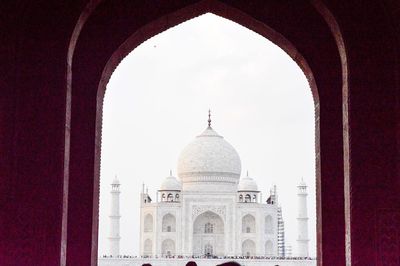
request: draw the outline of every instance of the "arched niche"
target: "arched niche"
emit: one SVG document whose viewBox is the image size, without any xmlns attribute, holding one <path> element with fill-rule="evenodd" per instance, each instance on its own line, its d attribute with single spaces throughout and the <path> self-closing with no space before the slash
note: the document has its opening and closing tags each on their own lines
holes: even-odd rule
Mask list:
<svg viewBox="0 0 400 266">
<path fill-rule="evenodd" d="M 147 239 L 144 241 L 143 250 L 143 255 L 146 256 L 152 256 L 152 250 L 153 248 L 152 241 L 151 239 Z"/>
<path fill-rule="evenodd" d="M 207 227 L 211 227 L 212 225 L 213 230 L 213 234 L 223 234 L 224 232 L 224 223 L 221 217 L 217 214 L 211 211 L 207 211 L 197 216 L 193 224 L 193 233 L 196 234 L 204 234 Z"/>
<path fill-rule="evenodd" d="M 265 218 L 265 224 L 264 222 L 265 229 L 266 230 L 264 230 L 266 234 L 272 234 L 274 231 L 273 220 L 271 215 L 267 215 Z"/>
<path fill-rule="evenodd" d="M 162 219 L 162 232 L 176 232 L 176 217 L 173 215 L 169 213 L 165 215 L 164 215 Z"/>
<path fill-rule="evenodd" d="M 267 242 L 266 240 L 265 247 L 265 255 L 267 256 L 271 256 L 275 255 L 274 249 L 272 241 L 268 240 Z"/>
<path fill-rule="evenodd" d="M 175 242 L 173 240 L 169 239 L 164 239 L 161 246 L 162 252 L 162 256 L 174 256 L 176 251 L 175 250 Z"/>
<path fill-rule="evenodd" d="M 195 218 L 193 225 L 193 255 L 200 256 L 207 255 L 205 252 L 207 244 L 212 246 L 213 255 L 223 255 L 225 251 L 224 248 L 225 244 L 225 232 L 224 228 L 225 226 L 222 218 L 217 214 L 211 211 L 206 211 Z"/>
<path fill-rule="evenodd" d="M 256 252 L 256 246 L 254 241 L 249 239 L 248 239 L 242 242 L 242 256 L 250 257 L 251 256 L 255 256 Z"/>
<path fill-rule="evenodd" d="M 172 193 L 168 193 L 167 196 L 167 201 L 170 202 L 174 201 L 174 197 Z"/>
<path fill-rule="evenodd" d="M 254 216 L 250 214 L 248 214 L 242 217 L 242 233 L 256 233 L 256 221 Z"/>
<path fill-rule="evenodd" d="M 250 203 L 252 199 L 251 200 L 251 195 L 250 194 L 246 194 L 244 197 L 244 202 L 249 203 Z"/>
<path fill-rule="evenodd" d="M 144 226 L 144 232 L 153 232 L 153 216 L 150 214 L 146 214 L 143 222 Z"/>
</svg>

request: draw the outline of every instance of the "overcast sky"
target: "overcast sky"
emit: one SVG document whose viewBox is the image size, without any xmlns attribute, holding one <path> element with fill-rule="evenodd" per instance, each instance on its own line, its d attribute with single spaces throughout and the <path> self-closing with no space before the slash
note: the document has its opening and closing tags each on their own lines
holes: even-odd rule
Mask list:
<svg viewBox="0 0 400 266">
<path fill-rule="evenodd" d="M 169 173 L 170 168 L 176 174 L 177 159 L 183 148 L 206 128 L 208 109 L 212 111 L 212 127 L 236 148 L 242 161 L 242 177 L 248 169 L 250 176 L 256 180 L 265 200 L 271 185 L 276 184 L 284 217 L 287 243 L 296 251 L 297 223 L 297 185 L 303 177 L 308 185 L 310 252 L 315 257 L 316 222 L 315 217 L 315 184 L 314 105 L 310 88 L 305 76 L 297 65 L 285 52 L 265 38 L 233 22 L 211 14 L 207 14 L 186 22 L 149 39 L 131 52 L 116 69 L 107 87 L 104 104 L 101 162 L 101 176 L 99 246 L 99 255 L 108 254 L 108 246 L 110 202 L 110 191 L 112 179 L 117 175 L 121 183 L 121 254 L 137 255 L 139 251 L 139 196 L 143 181 L 147 185 L 153 199 L 162 181 Z"/>
</svg>

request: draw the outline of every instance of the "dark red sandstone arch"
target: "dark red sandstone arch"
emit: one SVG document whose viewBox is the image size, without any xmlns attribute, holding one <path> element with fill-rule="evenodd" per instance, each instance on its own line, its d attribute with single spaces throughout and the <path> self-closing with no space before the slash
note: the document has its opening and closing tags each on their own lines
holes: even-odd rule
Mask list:
<svg viewBox="0 0 400 266">
<path fill-rule="evenodd" d="M 219 1 L 146 1 L 98 0 L 48 1 L 21 1 L 3 2 L 0 14 L 0 97 L 0 265 L 95 265 L 97 253 L 98 173 L 100 129 L 101 97 L 99 91 L 124 53 L 121 47 L 134 33 L 139 34 L 136 44 L 127 45 L 125 52 L 147 38 L 183 21 L 209 11 L 237 22 L 271 39 L 295 59 L 309 78 L 312 72 L 319 102 L 316 106 L 317 119 L 317 141 L 318 221 L 318 248 L 319 264 L 332 265 L 345 265 L 345 245 L 347 265 L 400 265 L 400 101 L 400 55 L 400 2 L 391 0 L 371 1 L 260 1 L 223 0 Z M 281 36 L 289 43 L 288 47 L 273 37 Z"/>
<path fill-rule="evenodd" d="M 132 6 L 103 2 L 95 9 L 82 29 L 74 52 L 72 68 L 72 110 L 83 108 L 94 113 L 83 122 L 82 111 L 76 121 L 83 126 L 92 125 L 91 138 L 96 137 L 93 146 L 85 153 L 92 153 L 94 161 L 88 165 L 88 184 L 93 184 L 92 195 L 87 187 L 83 189 L 81 185 L 72 185 L 74 178 L 82 179 L 82 158 L 74 160 L 75 155 L 83 153 L 82 148 L 90 143 L 80 143 L 85 140 L 80 126 L 74 136 L 74 117 L 72 113 L 71 131 L 70 194 L 82 194 L 78 201 L 69 200 L 69 209 L 68 230 L 77 230 L 76 234 L 68 233 L 68 243 L 72 243 L 74 235 L 80 238 L 86 234 L 92 245 L 92 250 L 85 248 L 83 244 L 67 245 L 67 262 L 77 263 L 82 260 L 83 251 L 87 250 L 86 259 L 92 254 L 92 264 L 97 258 L 98 189 L 101 139 L 102 106 L 105 88 L 112 73 L 121 60 L 138 45 L 149 38 L 171 27 L 204 13 L 211 12 L 239 23 L 271 40 L 287 52 L 300 66 L 309 80 L 315 102 L 316 130 L 317 170 L 318 203 L 319 257 L 323 256 L 322 225 L 335 221 L 335 231 L 330 229 L 331 234 L 325 233 L 331 248 L 337 248 L 336 256 L 324 255 L 331 261 L 337 264 L 344 261 L 344 217 L 343 190 L 343 183 L 341 95 L 342 77 L 339 53 L 334 39 L 327 24 L 312 5 L 299 5 L 289 9 L 287 5 L 266 3 L 262 2 L 263 9 L 269 13 L 256 20 L 256 15 L 246 10 L 247 5 L 237 6 L 217 1 L 199 1 L 186 6 L 169 7 L 162 13 L 138 24 L 133 14 L 139 10 Z M 322 44 L 325 51 L 331 50 L 330 56 L 322 57 L 315 53 L 307 59 L 316 65 L 329 65 L 335 71 L 318 73 L 321 83 L 318 87 L 312 69 L 303 54 L 315 48 Z M 310 14 L 309 21 L 313 28 L 299 29 L 295 19 L 287 25 L 276 23 L 288 16 L 303 21 L 305 13 Z M 336 138 L 320 138 L 320 125 L 321 121 L 331 126 L 336 125 Z M 331 157 L 321 158 L 321 140 L 332 146 L 331 150 L 336 150 L 336 154 L 328 153 Z M 73 226 L 75 213 L 82 215 L 85 210 L 87 227 Z M 322 110 L 324 115 L 322 120 L 319 90 L 323 90 L 321 102 L 336 98 L 336 102 Z M 336 191 L 324 194 L 319 192 L 324 185 L 324 181 L 328 184 L 334 183 Z M 326 208 L 322 207 L 324 202 L 329 205 L 329 210 L 336 209 L 335 219 L 330 215 Z M 93 213 L 87 212 L 87 208 L 80 211 L 78 206 L 87 206 L 93 203 Z M 308 34 L 307 39 L 296 36 L 301 29 Z M 152 14 L 156 11 L 140 10 L 141 14 Z M 88 204 L 80 204 L 84 193 Z M 115 29 L 114 21 L 121 24 Z M 312 39 L 319 35 L 318 43 Z M 87 68 L 95 72 L 88 75 Z M 330 84 L 323 84 L 322 80 L 328 80 Z M 89 236 L 87 228 L 91 228 L 92 232 Z M 324 214 L 327 222 L 322 223 Z M 101 48 L 95 43 L 102 43 Z M 336 117 L 332 111 L 336 109 Z M 269 27 L 272 23 L 276 28 Z M 320 200 L 325 196 L 326 201 Z M 108 32 L 114 35 L 104 34 Z M 304 49 L 303 53 L 299 49 Z"/>
</svg>

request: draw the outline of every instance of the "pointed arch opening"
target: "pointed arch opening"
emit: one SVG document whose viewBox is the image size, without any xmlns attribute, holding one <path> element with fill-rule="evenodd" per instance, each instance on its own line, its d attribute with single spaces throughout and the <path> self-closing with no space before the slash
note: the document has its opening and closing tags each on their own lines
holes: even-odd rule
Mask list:
<svg viewBox="0 0 400 266">
<path fill-rule="evenodd" d="M 250 214 L 248 214 L 242 217 L 242 233 L 256 233 L 256 220 L 254 216 Z"/>
<path fill-rule="evenodd" d="M 97 4 L 92 4 L 81 17 L 73 36 L 68 54 L 68 92 L 67 96 L 69 113 L 67 121 L 68 126 L 73 125 L 68 133 L 68 141 L 71 140 L 71 148 L 69 161 L 70 167 L 68 171 L 70 198 L 68 202 L 69 210 L 64 222 L 75 229 L 73 234 L 67 238 L 71 245 L 67 245 L 68 261 L 74 262 L 87 242 L 91 239 L 92 245 L 86 253 L 91 255 L 83 263 L 88 265 L 97 259 L 97 248 L 98 208 L 97 204 L 99 197 L 99 178 L 102 112 L 102 104 L 106 84 L 113 70 L 125 55 L 139 44 L 150 37 L 168 28 L 205 12 L 213 12 L 237 22 L 251 29 L 272 40 L 287 52 L 300 66 L 306 74 L 310 82 L 314 96 L 318 95 L 316 83 L 313 73 L 308 64 L 309 59 L 312 63 L 313 69 L 317 75 L 319 89 L 325 93 L 322 97 L 334 99 L 342 95 L 332 93 L 330 87 L 340 91 L 342 82 L 336 79 L 341 72 L 335 61 L 330 62 L 331 73 L 327 76 L 318 70 L 319 66 L 323 69 L 324 62 L 319 62 L 313 59 L 312 52 L 307 50 L 307 46 L 314 50 L 319 47 L 325 47 L 326 54 L 335 54 L 337 47 L 331 48 L 329 41 L 319 40 L 315 46 L 311 39 L 307 39 L 307 44 L 302 46 L 302 40 L 297 40 L 290 33 L 295 31 L 285 30 L 285 25 L 270 23 L 262 17 L 257 19 L 250 9 L 239 6 L 235 8 L 216 1 L 201 1 L 197 4 L 168 9 L 167 14 L 158 14 L 150 21 L 144 21 L 138 26 L 126 19 L 124 26 L 125 32 L 121 32 L 115 40 L 101 41 L 99 36 L 90 41 L 93 32 L 98 32 L 99 28 L 93 27 L 100 18 L 97 14 Z M 318 194 L 319 200 L 318 215 L 319 219 L 318 242 L 320 246 L 318 252 L 322 257 L 322 219 L 325 227 L 334 222 L 339 231 L 334 233 L 326 232 L 325 238 L 335 239 L 338 247 L 337 256 L 328 256 L 335 261 L 335 257 L 344 257 L 340 251 L 344 245 L 344 238 L 342 232 L 344 228 L 341 216 L 330 222 L 329 215 L 324 215 L 323 211 L 328 212 L 323 206 L 329 202 L 330 210 L 336 209 L 337 213 L 342 213 L 343 207 L 340 200 L 335 201 L 330 195 L 335 195 L 337 191 L 328 187 L 335 181 L 335 187 L 343 188 L 343 182 L 333 180 L 342 180 L 343 158 L 339 153 L 320 152 L 320 141 L 324 150 L 334 150 L 338 147 L 342 147 L 342 131 L 338 131 L 336 127 L 330 127 L 329 123 L 335 125 L 341 123 L 341 101 L 334 102 L 331 106 L 320 105 L 318 97 L 314 97 L 315 101 L 316 125 L 316 136 L 318 193 L 324 188 L 324 194 Z M 314 29 L 324 29 L 318 24 L 321 19 L 317 17 L 309 24 L 315 27 L 309 27 L 311 36 Z M 81 195 L 81 183 L 85 184 L 85 191 L 91 190 L 86 196 L 80 198 L 79 202 L 74 200 L 74 195 Z M 94 158 L 94 162 L 89 162 L 89 167 L 82 168 L 81 163 L 86 158 Z M 88 64 L 91 51 L 101 55 Z M 79 217 L 85 217 L 83 224 L 79 227 L 77 223 Z M 311 8 L 312 12 L 305 8 L 306 13 L 311 16 L 316 11 Z M 110 16 L 108 24 L 112 27 L 115 22 Z M 96 47 L 95 43 L 108 43 L 103 47 Z M 330 134 L 321 134 L 320 140 L 320 127 Z M 83 240 L 79 240 L 76 236 L 88 235 Z M 84 67 L 92 74 L 88 75 L 82 71 Z M 274 30 L 266 25 L 274 25 L 279 31 Z M 80 241 L 83 245 L 72 245 L 72 243 Z M 79 40 L 86 40 L 88 44 L 81 44 Z M 331 114 L 320 117 L 320 110 L 325 114 Z M 102 27 L 108 27 L 107 23 L 102 23 Z M 338 202 L 333 208 L 331 202 Z M 80 205 L 91 207 L 81 209 Z M 300 53 L 295 47 L 301 47 Z M 288 25 L 292 29 L 297 27 Z M 321 179 L 322 174 L 326 182 Z M 295 45 L 289 42 L 288 37 Z M 335 143 L 329 141 L 330 137 Z M 286 14 L 284 8 L 282 13 Z M 324 164 L 322 168 L 320 162 Z"/>
<path fill-rule="evenodd" d="M 265 255 L 268 256 L 272 256 L 276 254 L 276 252 L 274 252 L 274 249 L 272 241 L 268 240 L 265 244 Z"/>
<path fill-rule="evenodd" d="M 152 256 L 153 252 L 153 243 L 151 239 L 146 239 L 143 246 L 144 246 L 144 248 L 143 252 L 144 256 Z"/>
<path fill-rule="evenodd" d="M 242 242 L 242 256 L 249 257 L 255 256 L 256 254 L 256 245 L 254 241 L 249 239 L 248 239 Z"/>
<path fill-rule="evenodd" d="M 211 256 L 209 255 L 223 256 L 225 252 L 225 225 L 223 220 L 221 216 L 211 211 L 206 211 L 195 218 L 193 225 L 193 255 L 196 256 Z"/>
<path fill-rule="evenodd" d="M 162 256 L 167 257 L 174 256 L 175 254 L 175 242 L 171 239 L 165 239 L 167 240 L 163 240 L 162 245 Z"/>
<path fill-rule="evenodd" d="M 272 234 L 274 231 L 273 220 L 271 215 L 267 215 L 265 218 L 265 230 L 264 230 L 266 234 Z"/>
<path fill-rule="evenodd" d="M 153 225 L 154 221 L 153 220 L 153 216 L 151 214 L 147 214 L 144 219 L 144 232 L 153 232 Z"/>
<path fill-rule="evenodd" d="M 165 215 L 164 215 L 162 219 L 162 232 L 176 232 L 176 217 L 173 215 L 169 213 Z"/>
</svg>

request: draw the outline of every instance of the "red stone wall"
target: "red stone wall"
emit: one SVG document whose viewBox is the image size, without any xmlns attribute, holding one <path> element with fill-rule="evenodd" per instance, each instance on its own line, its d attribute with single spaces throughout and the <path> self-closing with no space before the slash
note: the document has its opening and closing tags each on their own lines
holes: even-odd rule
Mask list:
<svg viewBox="0 0 400 266">
<path fill-rule="evenodd" d="M 399 106 L 399 52 L 400 4 L 396 1 L 291 1 L 178 1 L 130 1 L 114 0 L 92 1 L 88 8 L 87 1 L 21 1 L 3 3 L 0 13 L 0 265 L 95 265 L 97 256 L 97 228 L 102 98 L 108 78 L 121 59 L 144 40 L 172 26 L 209 11 L 237 22 L 272 40 L 294 58 L 309 78 L 316 104 L 317 142 L 318 255 L 320 265 L 345 265 L 346 258 L 349 265 L 399 265 L 400 259 L 399 141 L 400 137 Z M 345 255 L 345 229 L 347 236 L 347 254 Z"/>
</svg>

